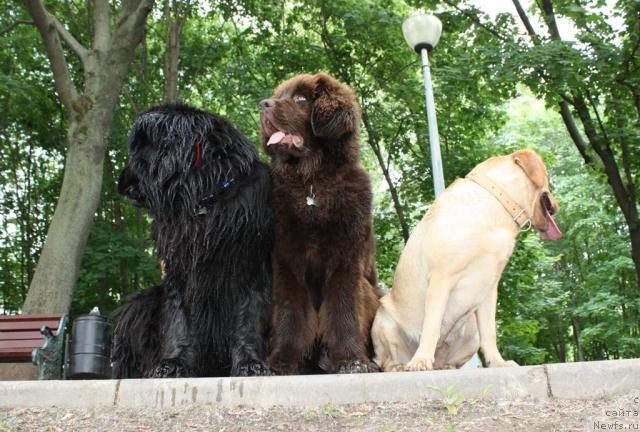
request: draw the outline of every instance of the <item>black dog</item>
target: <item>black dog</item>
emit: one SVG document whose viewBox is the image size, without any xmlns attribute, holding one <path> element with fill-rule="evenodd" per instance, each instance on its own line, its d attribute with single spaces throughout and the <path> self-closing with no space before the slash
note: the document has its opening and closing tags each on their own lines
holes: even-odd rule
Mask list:
<svg viewBox="0 0 640 432">
<path fill-rule="evenodd" d="M 270 199 L 269 168 L 259 161 L 256 148 L 248 139 L 224 119 L 182 104 L 170 104 L 155 107 L 140 115 L 134 123 L 129 141 L 130 161 L 120 176 L 118 189 L 136 205 L 146 208 L 153 218 L 152 235 L 164 264 L 165 276 L 161 284 L 136 294 L 115 312 L 114 378 L 244 375 L 262 375 L 270 373 L 264 362 L 264 341 L 271 290 L 272 213 Z"/>
</svg>

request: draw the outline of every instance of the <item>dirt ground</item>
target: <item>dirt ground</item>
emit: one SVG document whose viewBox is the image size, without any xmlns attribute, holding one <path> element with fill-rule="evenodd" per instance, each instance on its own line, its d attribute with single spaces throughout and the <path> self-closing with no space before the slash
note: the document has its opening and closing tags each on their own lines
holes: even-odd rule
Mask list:
<svg viewBox="0 0 640 432">
<path fill-rule="evenodd" d="M 191 431 L 315 431 L 371 431 L 382 432 L 405 431 L 573 431 L 618 430 L 640 431 L 640 390 L 615 398 L 586 401 L 520 399 L 516 400 L 495 400 L 485 399 L 460 401 L 461 397 L 454 394 L 444 395 L 441 401 L 420 401 L 413 403 L 384 403 L 336 406 L 329 404 L 317 409 L 297 409 L 289 408 L 255 409 L 243 408 L 225 409 L 210 405 L 196 406 L 167 410 L 113 408 L 101 409 L 70 409 L 40 408 L 0 409 L 0 432 L 13 431 L 134 431 L 138 432 Z"/>
</svg>

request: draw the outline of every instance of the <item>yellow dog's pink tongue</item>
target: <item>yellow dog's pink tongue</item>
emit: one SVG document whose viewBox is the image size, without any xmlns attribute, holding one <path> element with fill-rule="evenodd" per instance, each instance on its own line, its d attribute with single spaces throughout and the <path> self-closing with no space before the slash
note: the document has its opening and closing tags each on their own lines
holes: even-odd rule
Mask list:
<svg viewBox="0 0 640 432">
<path fill-rule="evenodd" d="M 268 141 L 267 145 L 270 145 L 275 144 L 280 142 L 284 139 L 285 135 L 285 133 L 281 131 L 278 131 L 271 135 Z"/>
<path fill-rule="evenodd" d="M 546 232 L 541 232 L 540 235 L 542 240 L 556 240 L 561 239 L 563 235 L 556 223 L 552 215 L 546 212 L 546 220 L 548 224 L 548 228 Z"/>
</svg>

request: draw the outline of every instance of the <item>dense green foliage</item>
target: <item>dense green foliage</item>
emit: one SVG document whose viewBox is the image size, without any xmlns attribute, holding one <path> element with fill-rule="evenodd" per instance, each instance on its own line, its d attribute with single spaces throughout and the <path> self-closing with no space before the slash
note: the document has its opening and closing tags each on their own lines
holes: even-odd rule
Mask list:
<svg viewBox="0 0 640 432">
<path fill-rule="evenodd" d="M 596 151 L 590 146 L 584 153 L 596 161 L 586 164 L 557 110 L 563 96 L 588 94 L 588 111 L 612 154 L 628 166 L 619 168 L 635 207 L 635 182 L 640 157 L 637 59 L 628 55 L 637 51 L 638 36 L 627 32 L 638 28 L 638 2 L 620 1 L 613 14 L 597 1 L 570 2 L 557 0 L 555 13 L 575 22 L 577 42 L 555 41 L 542 30 L 534 43 L 517 24 L 517 16 L 502 13 L 493 20 L 461 1 L 426 2 L 438 10 L 446 31 L 432 57 L 435 94 L 447 185 L 487 157 L 523 147 L 537 148 L 546 158 L 561 207 L 558 221 L 566 237 L 557 243 L 542 243 L 533 232 L 523 234 L 502 280 L 498 315 L 500 342 L 504 356 L 525 364 L 640 356 L 640 292 L 630 249 L 630 225 Z M 179 98 L 226 116 L 256 142 L 258 131 L 258 101 L 268 96 L 278 82 L 298 72 L 328 71 L 355 88 L 364 114 L 360 132 L 365 163 L 375 183 L 375 225 L 381 282 L 390 287 L 405 235 L 423 215 L 433 196 L 419 59 L 404 43 L 399 25 L 415 4 L 398 0 L 354 0 L 279 2 L 239 0 L 196 4 L 185 18 L 179 64 Z M 24 299 L 57 197 L 62 175 L 66 126 L 37 33 L 31 24 L 12 24 L 29 18 L 18 1 L 0 0 L 0 7 L 9 12 L 0 16 L 0 53 L 0 175 L 4 186 L 0 191 L 0 313 L 17 312 Z M 74 313 L 85 312 L 97 304 L 107 313 L 126 295 L 159 280 L 159 268 L 148 234 L 148 217 L 118 197 L 115 186 L 119 170 L 127 159 L 126 134 L 135 113 L 163 99 L 166 26 L 159 6 L 149 19 L 146 41 L 139 51 L 121 98 L 111 133 L 101 202 L 86 250 L 72 308 Z M 54 9 L 79 39 L 74 24 L 86 19 L 86 3 L 76 0 Z M 623 23 L 621 31 L 613 31 L 606 20 L 616 13 Z M 541 16 L 533 6 L 530 17 Z"/>
</svg>

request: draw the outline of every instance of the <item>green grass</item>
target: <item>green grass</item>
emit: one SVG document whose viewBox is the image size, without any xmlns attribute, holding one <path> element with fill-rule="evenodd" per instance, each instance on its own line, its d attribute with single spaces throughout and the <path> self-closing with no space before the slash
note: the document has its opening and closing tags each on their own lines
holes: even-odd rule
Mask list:
<svg viewBox="0 0 640 432">
<path fill-rule="evenodd" d="M 458 414 L 460 405 L 465 401 L 464 396 L 460 393 L 456 392 L 456 388 L 455 384 L 451 384 L 445 390 L 439 387 L 433 386 L 431 388 L 441 394 L 442 398 L 441 401 L 443 405 L 447 410 L 449 414 L 454 416 Z"/>
<path fill-rule="evenodd" d="M 322 414 L 323 414 L 328 417 L 333 418 L 343 417 L 346 414 L 341 409 L 337 408 L 334 404 L 330 402 L 322 407 L 321 410 Z"/>
</svg>

